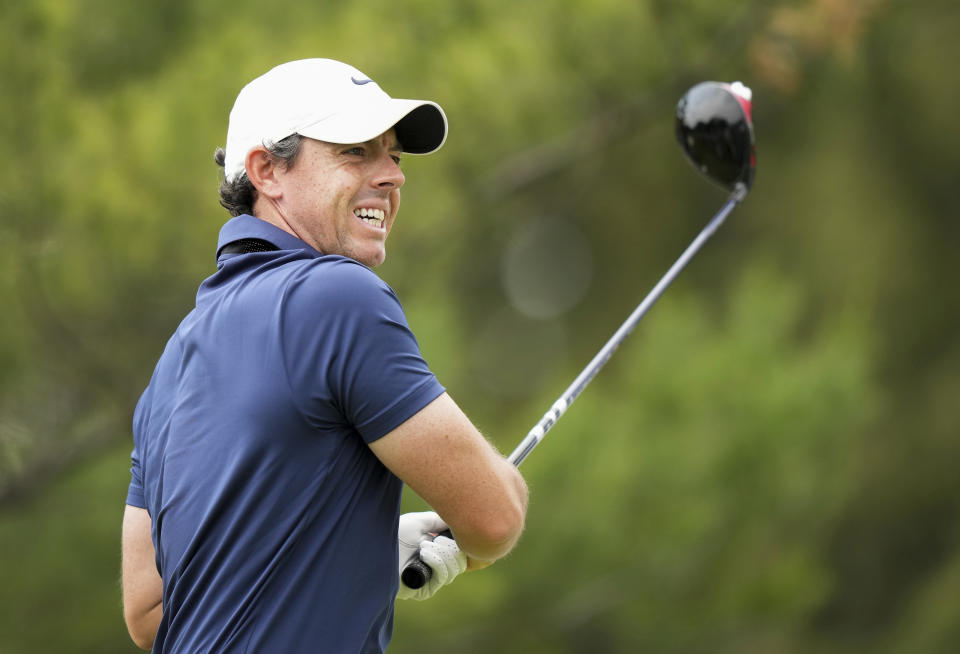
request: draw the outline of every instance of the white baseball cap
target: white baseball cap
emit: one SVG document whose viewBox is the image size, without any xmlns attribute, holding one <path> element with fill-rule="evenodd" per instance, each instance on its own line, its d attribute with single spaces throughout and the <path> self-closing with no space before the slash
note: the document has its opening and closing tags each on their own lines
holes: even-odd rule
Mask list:
<svg viewBox="0 0 960 654">
<path fill-rule="evenodd" d="M 392 98 L 367 76 L 355 68 L 335 60 L 315 58 L 284 63 L 253 80 L 240 91 L 230 114 L 225 153 L 225 178 L 230 182 L 245 172 L 245 156 L 255 147 L 270 145 L 294 134 L 330 143 L 346 144 L 367 142 L 394 127 L 403 151 L 412 154 L 427 154 L 440 148 L 446 139 L 447 121 L 441 106 L 431 101 Z"/>
</svg>

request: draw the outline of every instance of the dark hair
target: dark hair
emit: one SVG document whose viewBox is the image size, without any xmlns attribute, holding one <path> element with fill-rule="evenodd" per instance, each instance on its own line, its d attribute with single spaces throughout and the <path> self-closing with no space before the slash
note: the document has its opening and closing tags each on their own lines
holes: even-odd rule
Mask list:
<svg viewBox="0 0 960 654">
<path fill-rule="evenodd" d="M 253 213 L 253 206 L 257 196 L 257 190 L 250 181 L 248 175 L 244 172 L 228 182 L 222 172 L 219 190 L 220 204 L 229 211 L 232 216 Z M 264 145 L 272 158 L 287 169 L 294 164 L 300 152 L 304 136 L 294 134 L 275 143 Z M 223 148 L 217 148 L 214 155 L 214 162 L 221 167 L 225 167 L 225 152 Z"/>
</svg>

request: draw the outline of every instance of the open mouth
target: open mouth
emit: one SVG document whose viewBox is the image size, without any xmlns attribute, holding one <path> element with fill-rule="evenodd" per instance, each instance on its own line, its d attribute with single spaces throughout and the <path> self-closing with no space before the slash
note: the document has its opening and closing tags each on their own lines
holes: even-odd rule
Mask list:
<svg viewBox="0 0 960 654">
<path fill-rule="evenodd" d="M 385 213 L 382 209 L 362 208 L 354 209 L 354 213 L 361 221 L 378 228 L 382 228 L 385 220 Z"/>
</svg>

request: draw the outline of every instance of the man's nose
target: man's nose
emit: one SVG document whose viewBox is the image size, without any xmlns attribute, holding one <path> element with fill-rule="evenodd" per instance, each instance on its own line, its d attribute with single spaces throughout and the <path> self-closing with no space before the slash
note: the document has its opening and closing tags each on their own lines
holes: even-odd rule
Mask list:
<svg viewBox="0 0 960 654">
<path fill-rule="evenodd" d="M 400 188 L 405 182 L 405 177 L 400 167 L 399 163 L 394 160 L 395 155 L 389 154 L 385 154 L 379 159 L 375 184 L 379 188 Z"/>
</svg>

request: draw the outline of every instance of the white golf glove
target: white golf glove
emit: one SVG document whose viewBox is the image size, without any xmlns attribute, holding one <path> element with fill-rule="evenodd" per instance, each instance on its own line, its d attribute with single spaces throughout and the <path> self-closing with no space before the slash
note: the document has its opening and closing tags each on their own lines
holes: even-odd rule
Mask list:
<svg viewBox="0 0 960 654">
<path fill-rule="evenodd" d="M 443 586 L 448 584 L 467 568 L 467 558 L 453 539 L 443 536 L 433 536 L 449 528 L 434 511 L 402 514 L 400 517 L 398 535 L 398 574 L 402 573 L 407 564 L 417 556 L 432 569 L 432 576 L 423 587 L 416 589 L 409 588 L 400 580 L 397 598 L 423 600 L 432 596 Z"/>
</svg>

